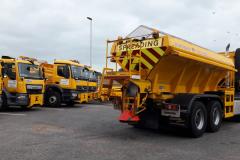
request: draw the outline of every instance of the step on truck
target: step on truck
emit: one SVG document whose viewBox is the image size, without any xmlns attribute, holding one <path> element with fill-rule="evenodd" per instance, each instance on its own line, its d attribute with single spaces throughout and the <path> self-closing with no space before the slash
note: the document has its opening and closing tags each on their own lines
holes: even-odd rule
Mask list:
<svg viewBox="0 0 240 160">
<path fill-rule="evenodd" d="M 23 108 L 31 108 L 34 106 L 42 106 L 43 104 L 44 82 L 42 71 L 40 67 L 33 62 L 19 58 L 16 59 L 8 56 L 2 56 L 1 60 L 0 58 L 1 63 L 2 81 L 3 81 L 2 92 L 2 99 L 3 103 L 1 109 L 5 109 L 10 106 L 20 106 Z"/>
<path fill-rule="evenodd" d="M 240 114 L 240 80 L 240 75 L 238 71 L 240 68 L 240 50 L 229 54 L 228 50 L 223 54 L 217 53 L 187 41 L 169 34 L 144 26 L 140 26 L 124 38 L 120 37 L 116 40 L 111 41 L 107 41 L 106 62 L 106 68 L 110 70 L 108 66 L 109 61 L 116 64 L 116 69 L 103 75 L 106 80 L 114 80 L 122 84 L 122 97 L 117 104 L 121 112 L 119 119 L 120 122 L 127 123 L 136 126 L 142 126 L 152 128 L 158 128 L 162 124 L 169 124 L 180 125 L 187 128 L 190 134 L 194 137 L 199 137 L 203 135 L 205 131 L 214 132 L 218 131 L 221 125 L 223 118 L 229 118 L 234 116 Z"/>
<path fill-rule="evenodd" d="M 98 100 L 100 100 L 102 102 L 107 102 L 109 101 L 116 105 L 117 101 L 118 103 L 120 98 L 121 100 L 122 96 L 122 89 L 121 91 L 122 85 L 120 83 L 115 80 L 110 79 L 106 79 L 105 76 L 106 75 L 107 75 L 113 71 L 113 69 L 104 68 L 101 75 L 99 79 L 98 96 Z"/>
</svg>

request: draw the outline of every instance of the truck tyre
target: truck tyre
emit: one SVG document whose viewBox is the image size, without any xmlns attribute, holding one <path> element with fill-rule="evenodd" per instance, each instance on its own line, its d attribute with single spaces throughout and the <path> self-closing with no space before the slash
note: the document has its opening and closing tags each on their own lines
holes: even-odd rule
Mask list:
<svg viewBox="0 0 240 160">
<path fill-rule="evenodd" d="M 59 92 L 51 91 L 49 91 L 46 96 L 46 100 L 45 98 L 46 102 L 46 105 L 50 107 L 59 107 L 61 104 L 61 96 Z"/>
<path fill-rule="evenodd" d="M 206 129 L 207 123 L 207 112 L 205 106 L 202 102 L 198 101 L 194 101 L 196 102 L 193 102 L 191 111 L 189 119 L 189 127 L 188 125 L 190 132 L 191 136 L 195 138 L 200 137 L 203 135 Z"/>
<path fill-rule="evenodd" d="M 1 110 L 6 110 L 8 108 L 7 97 L 4 93 L 2 96 L 2 101 Z"/>
<path fill-rule="evenodd" d="M 222 108 L 220 102 L 216 101 L 211 101 L 208 105 L 208 118 L 207 131 L 212 132 L 217 132 L 221 126 L 222 122 L 223 115 L 222 110 Z"/>
</svg>

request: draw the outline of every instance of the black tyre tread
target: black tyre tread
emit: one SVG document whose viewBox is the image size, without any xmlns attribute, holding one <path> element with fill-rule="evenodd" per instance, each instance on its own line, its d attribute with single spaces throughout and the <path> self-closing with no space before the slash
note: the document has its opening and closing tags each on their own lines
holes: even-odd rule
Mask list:
<svg viewBox="0 0 240 160">
<path fill-rule="evenodd" d="M 54 91 L 50 91 L 46 94 L 45 103 L 46 101 L 46 106 L 53 107 L 59 107 L 61 104 L 61 96 L 59 92 Z M 49 102 L 49 97 L 53 95 L 55 95 L 57 99 L 56 103 L 52 104 Z"/>
<path fill-rule="evenodd" d="M 2 96 L 2 100 L 3 102 L 2 103 L 1 110 L 6 110 L 8 108 L 7 99 L 6 95 L 4 93 Z"/>
<path fill-rule="evenodd" d="M 205 105 L 201 102 L 200 101 L 196 101 L 194 102 L 193 102 L 191 111 L 189 119 L 190 119 L 188 126 L 190 133 L 191 137 L 196 138 L 201 137 L 204 133 L 206 129 L 207 125 L 207 113 Z M 205 122 L 203 127 L 202 130 L 198 130 L 193 123 L 194 118 L 193 116 L 196 110 L 198 109 L 201 108 L 203 110 L 205 119 Z"/>
<path fill-rule="evenodd" d="M 208 111 L 208 116 L 207 131 L 210 132 L 216 132 L 220 129 L 222 121 L 223 116 L 222 112 L 221 103 L 218 101 L 211 101 L 208 105 L 207 107 Z M 212 123 L 212 117 L 213 119 L 211 112 L 212 114 L 213 107 L 216 107 L 217 106 L 221 113 L 221 116 L 220 121 L 218 126 L 217 124 L 217 126 Z"/>
</svg>

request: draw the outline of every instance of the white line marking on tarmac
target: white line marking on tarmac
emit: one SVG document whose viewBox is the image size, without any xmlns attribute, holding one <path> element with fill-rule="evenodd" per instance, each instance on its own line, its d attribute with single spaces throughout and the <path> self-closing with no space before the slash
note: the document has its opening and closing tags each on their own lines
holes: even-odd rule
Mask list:
<svg viewBox="0 0 240 160">
<path fill-rule="evenodd" d="M 0 113 L 2 115 L 16 116 L 26 116 L 26 114 L 22 114 L 12 113 Z"/>
<path fill-rule="evenodd" d="M 65 109 L 55 108 L 45 108 L 43 109 L 50 110 L 63 111 Z"/>
</svg>

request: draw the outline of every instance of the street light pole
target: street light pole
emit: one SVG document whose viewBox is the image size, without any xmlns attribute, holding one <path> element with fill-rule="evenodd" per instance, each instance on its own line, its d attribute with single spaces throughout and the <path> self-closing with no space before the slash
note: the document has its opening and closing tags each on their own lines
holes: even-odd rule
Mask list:
<svg viewBox="0 0 240 160">
<path fill-rule="evenodd" d="M 87 17 L 88 20 L 90 20 L 90 65 L 92 68 L 92 18 L 91 17 Z"/>
</svg>

